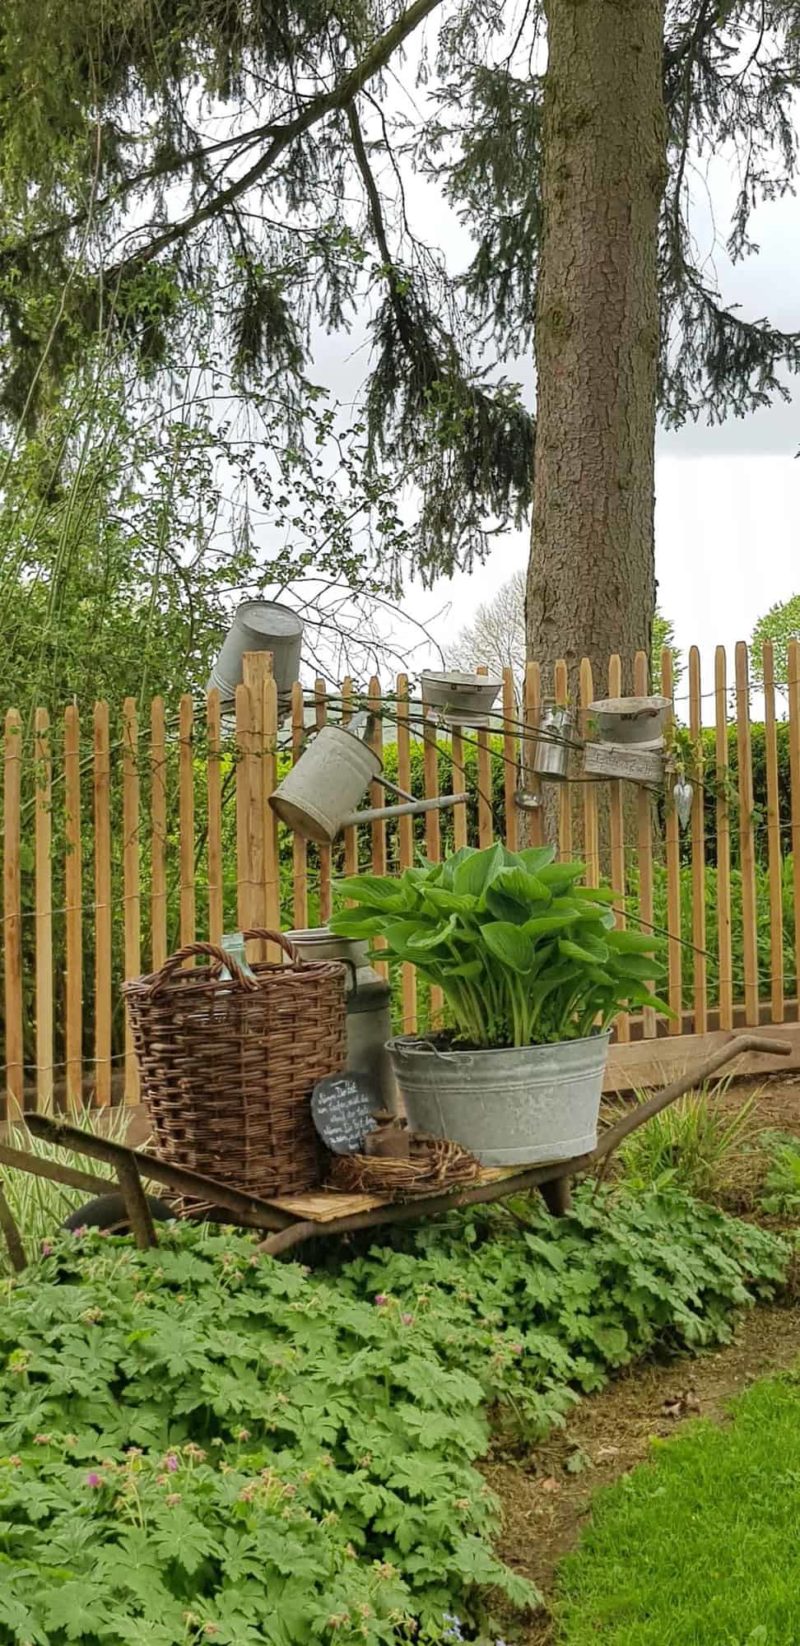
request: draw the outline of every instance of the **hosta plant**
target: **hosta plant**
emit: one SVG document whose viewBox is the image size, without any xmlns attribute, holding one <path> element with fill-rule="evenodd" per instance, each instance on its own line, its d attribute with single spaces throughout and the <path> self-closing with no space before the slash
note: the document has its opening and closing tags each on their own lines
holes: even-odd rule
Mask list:
<svg viewBox="0 0 800 1646">
<path fill-rule="evenodd" d="M 541 847 L 512 852 L 498 844 L 486 849 L 463 848 L 440 864 L 411 868 L 398 878 L 358 875 L 343 882 L 343 894 L 357 905 L 337 912 L 330 923 L 336 933 L 355 938 L 383 937 L 390 955 L 415 965 L 421 976 L 444 991 L 455 1044 L 492 1048 L 558 1042 L 588 1036 L 595 1026 L 605 1030 L 622 1010 L 649 1005 L 667 1013 L 668 1009 L 649 986 L 662 969 L 657 957 L 663 941 L 652 934 L 618 928 L 612 903 L 621 904 L 612 891 L 578 885 L 585 868 L 581 862 L 556 862 L 554 847 Z"/>
</svg>

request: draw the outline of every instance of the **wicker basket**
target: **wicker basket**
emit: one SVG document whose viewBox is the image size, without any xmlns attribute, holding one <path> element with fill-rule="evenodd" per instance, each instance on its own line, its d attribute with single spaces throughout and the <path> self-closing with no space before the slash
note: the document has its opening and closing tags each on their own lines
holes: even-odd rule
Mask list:
<svg viewBox="0 0 800 1646">
<path fill-rule="evenodd" d="M 156 974 L 125 983 L 124 990 L 143 1086 L 159 1156 L 264 1197 L 298 1193 L 319 1185 L 323 1156 L 311 1114 L 310 1095 L 317 1080 L 346 1067 L 345 965 L 338 962 L 303 962 L 282 935 L 260 929 L 244 933 L 247 938 L 267 939 L 282 946 L 290 964 L 254 963 L 251 978 L 225 950 L 206 943 L 188 945 L 172 956 Z M 214 964 L 186 968 L 182 962 L 201 955 Z M 219 976 L 224 965 L 231 978 Z"/>
</svg>

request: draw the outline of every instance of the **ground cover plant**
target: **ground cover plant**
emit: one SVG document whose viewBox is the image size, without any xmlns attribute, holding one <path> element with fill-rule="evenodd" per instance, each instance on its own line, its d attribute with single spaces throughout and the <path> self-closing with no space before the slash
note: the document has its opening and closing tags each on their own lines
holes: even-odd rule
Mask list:
<svg viewBox="0 0 800 1646">
<path fill-rule="evenodd" d="M 658 1114 L 623 1141 L 616 1158 L 616 1168 L 633 1189 L 672 1184 L 697 1197 L 715 1199 L 725 1196 L 753 1162 L 759 1136 L 758 1092 L 753 1093 L 733 1112 L 724 1102 L 734 1079 L 730 1075 L 719 1081 L 706 1082 Z M 639 1091 L 637 1101 L 645 1101 L 651 1094 Z"/>
<path fill-rule="evenodd" d="M 514 1208 L 526 1229 L 496 1211 L 459 1216 L 317 1274 L 258 1255 L 245 1235 L 180 1227 L 144 1255 L 113 1236 L 60 1237 L 41 1264 L 4 1292 L 0 1324 L 0 1644 L 62 1646 L 74 1639 L 91 1646 L 166 1646 L 212 1638 L 228 1646 L 303 1646 L 318 1639 L 363 1642 L 447 1638 L 447 1614 L 457 1614 L 469 1638 L 494 1640 L 491 1607 L 498 1593 L 516 1607 L 537 1597 L 492 1554 L 499 1510 L 474 1465 L 489 1445 L 488 1408 L 499 1408 L 519 1432 L 542 1433 L 576 1396 L 655 1343 L 679 1347 L 725 1340 L 736 1307 L 777 1287 L 787 1262 L 783 1242 L 673 1193 L 632 1197 L 584 1187 L 572 1215 L 555 1224 L 535 1202 Z"/>
<path fill-rule="evenodd" d="M 759 1202 L 760 1209 L 770 1214 L 789 1219 L 796 1219 L 800 1214 L 800 1138 L 790 1133 L 767 1131 L 761 1135 L 760 1144 L 767 1162 Z"/>
<path fill-rule="evenodd" d="M 794 1646 L 800 1636 L 800 1519 L 796 1486 L 800 1475 L 800 1382 L 791 1376 L 756 1385 L 737 1402 L 730 1426 L 693 1423 L 679 1438 L 655 1443 L 653 1459 L 595 1497 L 593 1516 L 578 1549 L 562 1566 L 556 1611 L 559 1646 L 694 1646 Z"/>
</svg>

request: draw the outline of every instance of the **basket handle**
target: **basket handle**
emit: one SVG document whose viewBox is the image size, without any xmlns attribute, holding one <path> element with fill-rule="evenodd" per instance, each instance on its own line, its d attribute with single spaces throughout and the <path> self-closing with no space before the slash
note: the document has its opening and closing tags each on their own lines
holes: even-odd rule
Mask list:
<svg viewBox="0 0 800 1646">
<path fill-rule="evenodd" d="M 297 950 L 289 941 L 285 935 L 275 930 L 264 928 L 252 928 L 243 932 L 244 941 L 259 940 L 273 942 L 281 948 L 293 964 L 297 966 L 303 966 L 308 963 L 302 958 Z"/>
<path fill-rule="evenodd" d="M 184 961 L 195 956 L 204 956 L 215 960 L 229 972 L 233 980 L 242 991 L 253 992 L 259 986 L 256 978 L 248 976 L 243 970 L 237 960 L 223 948 L 214 944 L 205 942 L 198 942 L 184 946 L 168 958 L 149 986 L 148 993 L 153 997 L 161 990 Z"/>
</svg>

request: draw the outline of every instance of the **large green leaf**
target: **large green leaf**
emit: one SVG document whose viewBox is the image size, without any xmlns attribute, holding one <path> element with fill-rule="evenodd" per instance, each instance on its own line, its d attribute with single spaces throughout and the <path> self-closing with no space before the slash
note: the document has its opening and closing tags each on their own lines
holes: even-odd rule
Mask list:
<svg viewBox="0 0 800 1646">
<path fill-rule="evenodd" d="M 582 946 L 572 939 L 565 939 L 558 943 L 559 954 L 564 958 L 580 962 L 590 967 L 595 967 L 598 957 L 587 948 Z"/>
<path fill-rule="evenodd" d="M 437 948 L 448 942 L 458 926 L 458 918 L 456 914 L 451 914 L 448 920 L 430 929 L 418 930 L 415 936 L 409 940 L 409 948 L 413 951 L 424 951 Z"/>
<path fill-rule="evenodd" d="M 535 940 L 558 933 L 567 933 L 579 918 L 578 912 L 568 909 L 564 911 L 554 908 L 552 913 L 536 916 L 526 921 L 523 928 L 525 934 Z"/>
<path fill-rule="evenodd" d="M 540 868 L 532 870 L 552 892 L 570 887 L 585 873 L 585 864 L 580 861 L 557 863 L 553 862 Z"/>
<path fill-rule="evenodd" d="M 382 933 L 386 924 L 386 916 L 364 908 L 360 909 L 344 909 L 336 912 L 331 918 L 329 924 L 332 931 L 338 935 L 355 938 L 367 938 Z"/>
<path fill-rule="evenodd" d="M 654 970 L 661 970 L 661 963 L 652 960 L 641 954 L 612 954 L 612 964 L 616 975 L 625 978 L 630 978 L 647 983 L 652 980 Z"/>
<path fill-rule="evenodd" d="M 401 881 L 384 876 L 372 875 L 357 875 L 343 881 L 342 889 L 345 896 L 361 904 L 374 909 L 390 912 L 399 912 L 408 907 L 408 892 Z"/>
<path fill-rule="evenodd" d="M 608 940 L 610 946 L 621 953 L 642 955 L 662 951 L 666 946 L 666 940 L 659 935 L 632 931 L 624 929 L 609 933 Z"/>
<path fill-rule="evenodd" d="M 453 875 L 453 888 L 457 893 L 480 897 L 488 885 L 504 868 L 504 848 L 498 844 L 483 850 L 472 853 L 461 860 Z"/>
<path fill-rule="evenodd" d="M 543 870 L 548 869 L 553 865 L 556 854 L 556 847 L 548 844 L 548 846 L 524 848 L 515 855 L 530 874 L 537 875 Z"/>
<path fill-rule="evenodd" d="M 454 912 L 468 915 L 477 908 L 478 902 L 477 897 L 464 893 L 458 893 L 441 886 L 428 885 L 421 889 L 423 905 L 437 912 Z"/>
<path fill-rule="evenodd" d="M 519 927 L 504 921 L 487 922 L 481 929 L 481 935 L 493 957 L 516 973 L 525 973 L 531 970 L 533 959 L 533 950 L 530 940 L 526 938 Z"/>
</svg>

